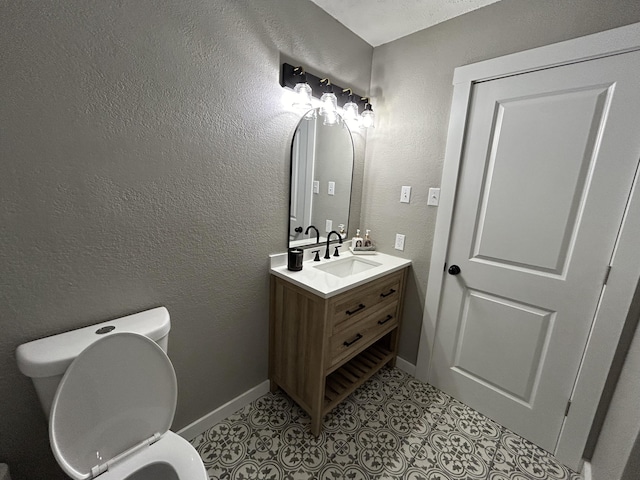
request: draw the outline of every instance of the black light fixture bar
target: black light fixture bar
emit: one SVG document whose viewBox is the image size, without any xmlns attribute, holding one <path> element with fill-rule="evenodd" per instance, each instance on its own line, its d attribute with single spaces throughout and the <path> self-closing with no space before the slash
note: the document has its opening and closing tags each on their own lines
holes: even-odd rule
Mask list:
<svg viewBox="0 0 640 480">
<path fill-rule="evenodd" d="M 287 63 L 283 63 L 281 72 L 280 83 L 281 87 L 288 87 L 292 89 L 301 81 L 301 67 L 294 66 Z M 305 71 L 306 81 L 312 89 L 312 96 L 319 99 L 325 91 L 326 80 L 323 84 L 320 80 L 327 79 L 324 77 L 318 77 L 310 73 Z M 349 99 L 349 94 L 352 90 L 349 88 L 339 86 L 331 82 L 333 87 L 333 91 L 337 98 L 338 106 L 342 107 Z M 360 113 L 364 110 L 365 105 L 370 102 L 368 98 L 353 92 L 353 102 L 358 104 Z"/>
</svg>

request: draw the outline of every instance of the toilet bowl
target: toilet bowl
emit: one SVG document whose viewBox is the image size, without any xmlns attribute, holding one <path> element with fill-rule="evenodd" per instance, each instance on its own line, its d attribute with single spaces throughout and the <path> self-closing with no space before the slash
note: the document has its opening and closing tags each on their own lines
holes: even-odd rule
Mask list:
<svg viewBox="0 0 640 480">
<path fill-rule="evenodd" d="M 51 447 L 58 463 L 68 476 L 73 479 L 128 480 L 208 480 L 206 470 L 195 448 L 184 439 L 169 430 L 174 416 L 177 399 L 177 382 L 174 369 L 163 348 L 143 334 L 124 331 L 123 325 L 135 325 L 129 321 L 114 321 L 107 327 L 99 325 L 88 328 L 99 336 L 87 341 L 84 334 L 75 334 L 89 343 L 73 359 L 66 369 L 56 388 L 54 398 L 49 402 L 49 434 Z M 47 347 L 46 341 L 53 338 L 51 345 L 68 333 L 22 345 L 17 352 L 19 366 L 24 373 L 43 370 L 34 361 L 33 353 Z M 156 314 L 168 320 L 168 312 L 162 308 Z M 154 321 L 155 314 L 144 318 Z M 165 327 L 163 337 L 169 331 Z"/>
</svg>

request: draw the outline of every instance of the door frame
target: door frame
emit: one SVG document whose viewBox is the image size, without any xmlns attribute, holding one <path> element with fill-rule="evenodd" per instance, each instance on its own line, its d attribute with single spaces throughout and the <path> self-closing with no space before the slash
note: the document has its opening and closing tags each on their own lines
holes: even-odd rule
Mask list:
<svg viewBox="0 0 640 480">
<path fill-rule="evenodd" d="M 456 68 L 453 80 L 454 87 L 441 185 L 440 205 L 436 221 L 434 238 L 415 376 L 422 381 L 427 380 L 436 332 L 444 275 L 443 265 L 446 261 L 465 131 L 473 84 L 519 74 L 640 50 L 640 22 L 627 26 Z M 571 407 L 563 425 L 554 454 L 559 461 L 578 472 L 582 466 L 582 456 L 620 337 L 640 276 L 640 257 L 635 251 L 640 240 L 640 193 L 636 174 L 611 263 L 611 271 L 593 322 L 591 331 L 571 396 Z"/>
</svg>

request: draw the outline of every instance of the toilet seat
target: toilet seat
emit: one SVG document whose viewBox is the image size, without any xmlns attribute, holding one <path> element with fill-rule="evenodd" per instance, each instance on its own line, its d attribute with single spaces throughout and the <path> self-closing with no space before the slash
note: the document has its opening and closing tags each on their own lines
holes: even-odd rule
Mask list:
<svg viewBox="0 0 640 480">
<path fill-rule="evenodd" d="M 158 480 L 164 478 L 149 471 L 145 476 L 145 468 L 158 463 L 164 463 L 171 466 L 172 472 L 168 476 L 169 480 L 209 480 L 208 474 L 197 451 L 188 441 L 171 431 L 167 431 L 160 440 L 138 454 L 124 459 L 120 462 L 114 463 L 108 471 L 98 477 L 98 480 L 145 480 L 149 479 Z M 140 477 L 136 476 L 139 471 Z"/>
<path fill-rule="evenodd" d="M 113 472 L 127 465 L 131 473 L 144 466 L 142 460 L 170 463 L 168 458 L 154 457 L 156 453 L 165 454 L 168 446 L 181 444 L 169 430 L 174 415 L 177 401 L 177 382 L 172 364 L 162 349 L 154 342 L 143 335 L 132 333 L 114 333 L 105 335 L 81 352 L 69 367 L 60 383 L 53 401 L 49 423 L 50 441 L 55 458 L 68 476 L 78 480 L 96 478 L 123 478 Z M 190 478 L 206 478 L 206 472 L 198 456 L 197 461 L 205 475 Z M 175 469 L 179 479 L 180 460 L 176 459 Z M 197 452 L 185 440 L 181 439 L 197 457 Z"/>
</svg>

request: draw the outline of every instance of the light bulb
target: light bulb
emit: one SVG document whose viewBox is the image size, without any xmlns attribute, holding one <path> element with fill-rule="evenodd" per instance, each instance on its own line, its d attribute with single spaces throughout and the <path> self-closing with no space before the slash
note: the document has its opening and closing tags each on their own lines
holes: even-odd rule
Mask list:
<svg viewBox="0 0 640 480">
<path fill-rule="evenodd" d="M 365 108 L 361 115 L 361 128 L 374 128 L 375 116 L 370 103 L 366 103 Z"/>
<path fill-rule="evenodd" d="M 323 125 L 331 126 L 339 124 L 340 120 L 340 117 L 336 110 L 332 112 L 326 112 L 324 116 L 323 117 Z"/>
<path fill-rule="evenodd" d="M 343 106 L 344 113 L 343 116 L 346 122 L 353 122 L 357 123 L 359 117 L 358 110 L 358 105 L 351 100 Z"/>
<path fill-rule="evenodd" d="M 334 93 L 330 92 L 325 92 L 320 99 L 321 101 L 320 113 L 323 118 L 323 125 L 334 125 L 338 123 L 339 117 L 337 111 L 337 98 Z"/>
<path fill-rule="evenodd" d="M 312 108 L 312 104 L 311 100 L 312 96 L 312 92 L 311 88 L 307 82 L 305 81 L 296 84 L 294 88 L 294 99 L 292 103 L 293 107 L 307 110 Z"/>
<path fill-rule="evenodd" d="M 337 98 L 334 93 L 330 92 L 324 92 L 320 100 L 321 102 L 320 112 L 323 116 L 327 113 L 337 111 Z"/>
</svg>

